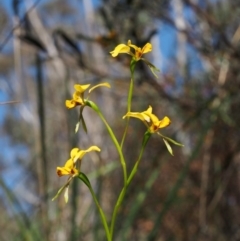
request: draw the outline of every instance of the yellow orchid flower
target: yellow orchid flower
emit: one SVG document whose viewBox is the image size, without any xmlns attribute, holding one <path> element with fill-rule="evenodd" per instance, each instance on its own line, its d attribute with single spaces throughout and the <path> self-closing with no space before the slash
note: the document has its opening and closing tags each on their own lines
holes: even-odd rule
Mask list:
<svg viewBox="0 0 240 241">
<path fill-rule="evenodd" d="M 156 133 L 161 136 L 170 154 L 173 155 L 173 152 L 171 147 L 168 142 L 170 142 L 174 144 L 179 146 L 183 146 L 182 144 L 175 141 L 170 138 L 163 135 L 159 132 L 159 129 L 164 128 L 170 125 L 171 124 L 171 120 L 166 115 L 163 119 L 159 120 L 157 116 L 153 114 L 152 113 L 152 108 L 150 105 L 147 110 L 142 112 L 128 112 L 124 117 L 123 115 L 123 119 L 127 117 L 132 117 L 140 119 L 147 127 L 149 133 Z"/>
<path fill-rule="evenodd" d="M 171 123 L 170 119 L 166 116 L 161 120 L 159 120 L 157 116 L 153 114 L 152 113 L 152 108 L 150 105 L 149 107 L 146 111 L 140 112 L 128 112 L 124 117 L 123 115 L 123 119 L 127 117 L 132 117 L 137 118 L 143 121 L 146 126 L 147 126 L 150 133 L 152 133 L 159 132 L 157 131 L 161 128 L 167 127 Z"/>
<path fill-rule="evenodd" d="M 131 42 L 132 41 L 128 40 L 128 46 L 132 47 L 135 51 L 135 55 L 134 56 L 136 61 L 140 60 L 143 54 L 145 54 L 152 51 L 152 45 L 150 43 L 146 43 L 144 47 L 142 48 L 138 47 L 135 45 L 131 44 Z"/>
<path fill-rule="evenodd" d="M 73 176 L 75 176 L 79 174 L 79 172 L 76 168 L 76 166 L 73 160 L 71 159 L 67 160 L 67 161 L 63 167 L 57 167 L 57 172 L 58 176 L 68 175 Z"/>
<path fill-rule="evenodd" d="M 131 39 L 130 41 L 129 39 L 127 45 L 123 44 L 118 44 L 120 45 L 116 46 L 114 50 L 109 53 L 114 57 L 118 56 L 118 54 L 125 53 L 129 54 L 130 55 L 134 58 L 135 61 L 140 61 L 138 60 L 142 59 L 142 55 L 147 53 L 151 51 L 152 51 L 152 45 L 150 43 L 144 44 L 146 45 L 142 48 L 136 46 L 131 43 Z M 132 47 L 135 51 L 135 53 L 134 54 L 131 50 Z"/>
<path fill-rule="evenodd" d="M 66 100 L 65 104 L 68 109 L 74 108 L 75 107 L 79 105 L 83 106 L 84 105 L 85 105 L 84 93 L 90 86 L 90 84 L 81 85 L 77 84 L 75 85 L 74 86 L 75 92 L 73 94 L 73 98 L 70 100 Z M 96 85 L 89 89 L 88 93 L 90 94 L 90 92 L 96 88 L 101 87 L 99 86 L 104 86 L 110 88 L 110 84 L 105 82 L 106 83 L 103 83 Z"/>
<path fill-rule="evenodd" d="M 156 78 L 158 78 L 157 74 L 154 72 L 159 72 L 159 69 L 157 68 L 147 60 L 144 58 L 142 58 L 142 55 L 152 51 L 152 47 L 151 43 L 146 43 L 144 47 L 142 48 L 139 47 L 131 43 L 131 40 L 128 40 L 127 46 L 126 44 L 120 44 L 116 46 L 114 50 L 109 53 L 113 56 L 111 57 L 116 57 L 119 55 L 117 54 L 125 53 L 131 55 L 133 60 L 136 62 L 140 60 L 144 61 L 148 66 L 151 71 Z M 131 49 L 134 49 L 134 52 L 131 51 Z"/>
<path fill-rule="evenodd" d="M 74 176 L 79 174 L 79 172 L 76 168 L 76 164 L 77 160 L 81 160 L 85 154 L 91 151 L 100 151 L 100 149 L 96 146 L 92 146 L 85 150 L 81 150 L 78 148 L 73 148 L 70 153 L 70 159 L 65 163 L 64 167 L 57 167 L 57 174 L 60 176 L 66 175 L 70 175 Z"/>
<path fill-rule="evenodd" d="M 58 176 L 69 175 L 69 177 L 65 185 L 63 185 L 57 193 L 55 197 L 51 200 L 55 200 L 61 193 L 65 188 L 64 197 L 66 204 L 68 201 L 68 192 L 70 183 L 73 178 L 79 174 L 79 170 L 76 168 L 76 164 L 75 164 L 73 159 L 71 157 L 65 164 L 63 167 L 57 167 L 56 171 L 57 171 Z"/>
<path fill-rule="evenodd" d="M 102 151 L 96 146 L 92 146 L 85 150 L 81 150 L 78 148 L 73 148 L 70 153 L 70 159 L 66 161 L 65 165 L 62 167 L 57 167 L 56 170 L 58 176 L 59 176 L 69 175 L 69 177 L 66 184 L 61 188 L 60 189 L 56 195 L 52 200 L 56 199 L 61 193 L 65 188 L 65 191 L 64 196 L 66 204 L 68 201 L 68 193 L 69 185 L 72 179 L 80 173 L 80 171 L 76 168 L 76 164 L 79 159 L 80 161 L 80 165 L 82 159 L 85 154 L 91 151 Z"/>
</svg>

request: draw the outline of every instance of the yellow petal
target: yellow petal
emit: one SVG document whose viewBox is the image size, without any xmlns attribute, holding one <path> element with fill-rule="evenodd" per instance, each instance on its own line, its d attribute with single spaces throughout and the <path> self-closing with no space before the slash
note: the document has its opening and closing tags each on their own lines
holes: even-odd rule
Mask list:
<svg viewBox="0 0 240 241">
<path fill-rule="evenodd" d="M 149 52 L 152 51 L 152 45 L 149 43 L 147 43 L 142 49 L 142 53 L 144 54 Z"/>
<path fill-rule="evenodd" d="M 66 169 L 65 167 L 57 167 L 56 171 L 57 171 L 58 176 L 69 175 L 70 173 L 70 169 Z"/>
<path fill-rule="evenodd" d="M 146 45 L 142 48 L 139 47 L 130 43 L 132 42 L 129 40 L 128 41 L 128 46 L 134 48 L 140 55 L 141 53 L 141 55 L 149 52 L 152 51 L 152 46 L 150 43 L 144 44 Z"/>
<path fill-rule="evenodd" d="M 74 167 L 74 163 L 72 159 L 71 159 L 67 160 L 67 161 L 64 166 L 65 170 L 69 171 Z"/>
<path fill-rule="evenodd" d="M 160 122 L 159 128 L 163 128 L 168 126 L 169 124 L 170 126 L 171 121 L 166 115 Z"/>
<path fill-rule="evenodd" d="M 75 164 L 79 158 L 80 155 L 82 151 L 80 149 L 76 148 L 74 148 L 73 150 L 72 148 L 71 155 L 70 153 L 71 159 L 72 159 Z"/>
<path fill-rule="evenodd" d="M 153 114 L 152 113 L 152 108 L 150 105 L 149 107 L 146 111 L 142 112 L 149 117 L 151 120 L 153 124 L 154 122 L 154 125 L 158 126 L 159 120 L 157 116 Z"/>
<path fill-rule="evenodd" d="M 132 44 L 130 39 L 129 41 L 128 39 L 128 46 L 131 47 L 136 50 L 140 49 L 141 51 L 141 48 L 137 47 L 137 46 Z"/>
<path fill-rule="evenodd" d="M 83 92 L 87 90 L 85 89 L 88 89 L 90 85 L 90 84 L 83 85 L 75 84 L 74 86 L 75 90 L 81 93 L 83 93 Z"/>
<path fill-rule="evenodd" d="M 92 146 L 90 147 L 85 151 L 88 152 L 92 151 L 96 151 L 100 152 L 102 150 L 98 147 L 96 146 Z"/>
<path fill-rule="evenodd" d="M 72 159 L 70 159 L 65 163 L 64 167 L 57 167 L 57 173 L 59 176 L 68 175 L 73 175 L 71 176 L 78 174 L 79 172 L 75 167 L 75 165 Z"/>
<path fill-rule="evenodd" d="M 82 102 L 83 95 L 84 94 L 78 91 L 75 91 L 73 94 L 73 99 L 78 102 L 80 102 L 78 101 Z"/>
<path fill-rule="evenodd" d="M 101 83 L 97 85 L 96 85 L 89 89 L 89 93 L 96 88 L 103 86 L 106 87 L 111 88 L 110 84 L 106 82 L 102 83 Z"/>
<path fill-rule="evenodd" d="M 119 55 L 117 54 L 124 53 L 128 53 L 129 55 L 130 51 L 130 47 L 124 44 L 118 44 L 120 45 L 116 46 L 114 50 L 109 53 L 113 56 L 111 57 L 115 57 Z"/>
<path fill-rule="evenodd" d="M 160 122 L 157 116 L 153 114 L 148 114 L 148 115 L 153 123 L 156 125 L 158 125 L 158 122 Z"/>
<path fill-rule="evenodd" d="M 147 110 L 141 113 L 143 113 L 147 115 L 151 115 L 152 113 L 152 107 L 150 105 Z"/>
<path fill-rule="evenodd" d="M 101 151 L 100 148 L 99 148 L 96 146 L 92 146 L 90 147 L 86 150 L 81 150 L 77 153 L 76 158 L 81 160 L 85 154 L 91 151 L 99 151 L 97 152 Z"/>
<path fill-rule="evenodd" d="M 66 99 L 65 104 L 68 109 L 74 108 L 77 104 L 73 99 L 71 100 L 67 100 Z"/>
<path fill-rule="evenodd" d="M 150 121 L 150 117 L 143 112 L 142 113 L 136 112 L 128 112 L 124 117 L 123 115 L 123 119 L 127 117 L 132 117 L 140 119 L 140 120 L 149 122 Z"/>
<path fill-rule="evenodd" d="M 147 112 L 152 113 L 152 106 L 150 104 L 147 110 Z"/>
<path fill-rule="evenodd" d="M 80 148 L 73 148 L 70 153 L 70 156 L 72 160 L 80 150 L 78 149 Z"/>
</svg>

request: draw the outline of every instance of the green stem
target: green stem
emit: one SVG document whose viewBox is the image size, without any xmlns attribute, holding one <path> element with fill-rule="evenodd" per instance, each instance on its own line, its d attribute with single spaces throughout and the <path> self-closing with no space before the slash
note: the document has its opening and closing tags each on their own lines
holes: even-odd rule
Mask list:
<svg viewBox="0 0 240 241">
<path fill-rule="evenodd" d="M 111 221 L 110 231 L 111 239 L 113 238 L 114 228 L 117 215 L 119 208 L 120 207 L 123 200 L 125 196 L 128 185 L 130 184 L 133 178 L 136 173 L 145 148 L 148 141 L 151 135 L 152 134 L 147 131 L 144 135 L 144 139 L 143 140 L 141 150 L 138 159 L 133 168 L 127 180 L 127 184 L 125 185 L 124 186 L 120 193 L 115 206 L 114 209 Z"/>
<path fill-rule="evenodd" d="M 128 102 L 127 111 L 128 112 L 132 111 L 131 110 L 132 97 L 133 93 L 134 79 L 134 72 L 136 64 L 136 61 L 133 59 L 132 58 L 130 65 L 131 79 L 129 89 L 128 95 L 128 99 L 127 104 Z M 127 131 L 129 124 L 129 118 L 128 116 L 126 126 L 124 132 L 121 143 L 121 149 L 122 149 L 125 139 Z"/>
<path fill-rule="evenodd" d="M 144 139 L 143 140 L 141 149 L 138 159 L 133 168 L 127 180 L 127 187 L 130 184 L 137 171 L 139 164 L 143 154 L 144 150 L 149 139 L 151 135 L 152 134 L 147 131 L 144 135 Z"/>
<path fill-rule="evenodd" d="M 131 105 L 133 92 L 133 88 L 134 84 L 133 85 L 134 81 L 134 80 L 133 76 L 134 78 L 133 74 L 130 81 L 129 91 L 128 96 L 128 102 L 127 111 L 130 112 L 131 110 Z"/>
<path fill-rule="evenodd" d="M 127 173 L 125 160 L 123 155 L 122 150 L 111 128 L 107 122 L 99 109 L 95 103 L 91 101 L 87 101 L 86 104 L 90 106 L 99 116 L 105 125 L 113 142 L 114 143 L 116 148 L 118 152 L 120 157 L 120 161 L 122 166 L 124 179 L 124 186 L 126 185 L 127 181 Z"/>
<path fill-rule="evenodd" d="M 121 205 L 123 199 L 124 199 L 127 187 L 127 185 L 124 185 L 124 186 L 119 195 L 118 199 L 114 208 L 114 210 L 112 216 L 110 230 L 111 241 L 113 237 L 115 223 L 117 215 L 119 208 Z"/>
<path fill-rule="evenodd" d="M 92 188 L 92 187 L 88 179 L 85 175 L 86 174 L 80 173 L 78 176 L 79 179 L 84 182 L 89 189 L 91 193 L 98 210 L 101 218 L 102 223 L 104 227 L 107 238 L 107 241 L 111 241 L 111 237 L 105 215 L 98 201 L 93 189 Z"/>
<path fill-rule="evenodd" d="M 130 112 L 131 110 L 132 95 L 133 91 L 133 75 L 130 82 L 130 84 L 128 96 L 128 103 L 127 112 Z M 123 145 L 126 135 L 129 124 L 129 119 L 131 118 L 127 117 L 127 121 L 126 125 L 122 139 L 121 144 L 121 150 L 123 146 Z"/>
</svg>

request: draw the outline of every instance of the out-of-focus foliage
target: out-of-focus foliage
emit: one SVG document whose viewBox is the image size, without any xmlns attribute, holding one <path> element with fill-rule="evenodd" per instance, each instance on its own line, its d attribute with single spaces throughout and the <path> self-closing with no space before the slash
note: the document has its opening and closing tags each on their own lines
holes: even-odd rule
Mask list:
<svg viewBox="0 0 240 241">
<path fill-rule="evenodd" d="M 115 240 L 239 240 L 240 174 L 240 114 L 239 110 L 240 102 L 239 88 L 240 84 L 240 29 L 239 20 L 240 2 L 236 0 L 201 1 L 187 0 L 167 0 L 144 1 L 137 0 L 67 1 L 41 1 L 33 7 L 33 2 L 12 0 L 12 11 L 7 11 L 5 4 L 0 2 L 0 101 L 16 100 L 20 103 L 0 105 L 1 176 L 0 180 L 1 216 L 0 220 L 1 240 L 106 240 L 90 195 L 85 187 L 74 182 L 69 204 L 65 205 L 62 197 L 53 203 L 51 199 L 64 181 L 57 177 L 55 169 L 65 163 L 70 149 L 74 146 L 84 148 L 92 144 L 97 145 L 103 150 L 100 155 L 94 154 L 84 161 L 83 166 L 100 198 L 104 210 L 111 215 L 112 207 L 122 183 L 117 154 L 101 123 L 90 110 L 83 111 L 88 124 L 88 136 L 81 133 L 81 137 L 72 134 L 76 124 L 77 112 L 64 108 L 65 100 L 71 98 L 74 83 L 84 84 L 110 81 L 112 90 L 96 90 L 91 96 L 100 106 L 120 138 L 123 132 L 122 116 L 126 113 L 126 102 L 129 79 L 129 56 L 111 57 L 109 53 L 118 43 L 126 43 L 128 39 L 138 46 L 142 46 L 147 42 L 152 42 L 154 51 L 148 56 L 161 71 L 159 78 L 155 79 L 146 66 L 139 64 L 137 69 L 132 111 L 143 111 L 151 104 L 159 117 L 168 116 L 172 119 L 172 126 L 165 133 L 184 144 L 185 148 L 174 148 L 174 157 L 170 157 L 159 137 L 152 138 L 148 145 L 137 175 L 129 189 L 117 223 Z M 134 165 L 145 128 L 140 122 L 131 119 L 125 152 L 130 166 Z"/>
</svg>

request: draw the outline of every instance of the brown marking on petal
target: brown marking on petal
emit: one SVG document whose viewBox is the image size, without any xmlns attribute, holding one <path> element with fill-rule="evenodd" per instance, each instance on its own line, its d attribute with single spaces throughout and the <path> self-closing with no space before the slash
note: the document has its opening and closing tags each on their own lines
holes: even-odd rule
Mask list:
<svg viewBox="0 0 240 241">
<path fill-rule="evenodd" d="M 139 47 L 135 52 L 136 59 L 139 60 L 141 58 L 142 54 L 142 51 Z"/>
<path fill-rule="evenodd" d="M 159 129 L 158 126 L 154 125 L 153 126 L 153 130 L 156 131 Z"/>
<path fill-rule="evenodd" d="M 74 169 L 71 169 L 71 173 L 72 175 L 75 174 Z"/>
<path fill-rule="evenodd" d="M 83 105 L 82 100 L 81 102 L 77 101 L 73 101 L 76 103 L 74 103 L 74 107 L 78 106 L 81 105 L 79 106 Z"/>
<path fill-rule="evenodd" d="M 62 176 L 62 171 L 61 170 L 57 170 L 57 174 L 58 176 Z"/>
</svg>

